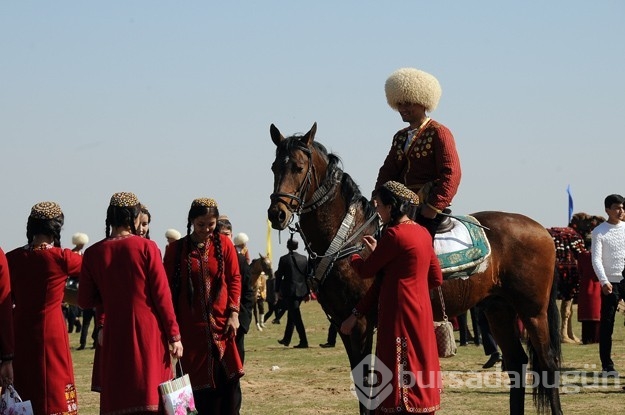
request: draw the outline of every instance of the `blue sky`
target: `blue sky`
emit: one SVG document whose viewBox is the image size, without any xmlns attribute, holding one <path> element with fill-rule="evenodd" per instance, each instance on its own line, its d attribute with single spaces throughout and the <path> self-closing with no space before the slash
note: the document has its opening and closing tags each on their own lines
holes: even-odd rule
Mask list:
<svg viewBox="0 0 625 415">
<path fill-rule="evenodd" d="M 567 185 L 571 186 L 576 210 L 603 215 L 603 199 L 608 193 L 625 193 L 623 182 L 625 67 L 625 5 L 622 1 L 486 2 L 365 1 L 267 2 L 148 1 L 112 2 L 1 2 L 0 7 L 0 169 L 3 196 L 0 205 L 0 246 L 7 251 L 25 243 L 25 223 L 31 206 L 41 200 L 59 201 L 67 217 L 62 242 L 69 247 L 72 232 L 86 232 L 94 242 L 104 236 L 105 211 L 112 192 L 134 191 L 153 213 L 151 236 L 163 247 L 165 229 L 173 227 L 185 232 L 187 211 L 194 197 L 214 197 L 235 225 L 234 231 L 248 233 L 252 252 L 265 252 L 266 214 L 273 183 L 270 167 L 275 151 L 268 132 L 272 122 L 286 135 L 305 132 L 317 121 L 317 139 L 342 158 L 344 166 L 368 196 L 395 132 L 406 125 L 386 104 L 383 87 L 386 77 L 399 67 L 413 66 L 436 75 L 443 88 L 442 100 L 431 116 L 453 131 L 463 167 L 463 178 L 452 209 L 460 215 L 488 209 L 524 213 L 546 226 L 567 225 Z M 274 256 L 285 252 L 286 233 L 278 246 L 278 232 L 273 232 Z"/>
</svg>

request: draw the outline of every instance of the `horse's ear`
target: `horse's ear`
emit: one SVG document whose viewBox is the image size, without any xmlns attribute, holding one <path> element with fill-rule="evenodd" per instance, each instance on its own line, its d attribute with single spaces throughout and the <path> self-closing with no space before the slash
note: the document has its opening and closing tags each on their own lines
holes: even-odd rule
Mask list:
<svg viewBox="0 0 625 415">
<path fill-rule="evenodd" d="M 270 134 L 273 142 L 277 147 L 281 141 L 282 142 L 285 138 L 274 124 L 271 124 L 270 129 Z"/>
<path fill-rule="evenodd" d="M 315 134 L 316 136 L 317 123 L 315 122 L 308 133 L 305 134 L 301 139 L 302 143 L 304 143 L 307 147 L 311 147 L 314 140 Z"/>
</svg>

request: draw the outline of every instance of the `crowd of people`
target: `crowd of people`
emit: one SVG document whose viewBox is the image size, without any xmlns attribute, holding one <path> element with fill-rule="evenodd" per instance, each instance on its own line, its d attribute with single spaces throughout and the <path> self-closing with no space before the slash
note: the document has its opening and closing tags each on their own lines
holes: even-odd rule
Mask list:
<svg viewBox="0 0 625 415">
<path fill-rule="evenodd" d="M 262 330 L 269 319 L 276 325 L 287 312 L 284 334 L 277 342 L 289 347 L 295 331 L 299 341 L 293 348 L 306 349 L 309 343 L 300 306 L 312 296 L 306 281 L 311 269 L 307 257 L 298 252 L 298 241 L 291 237 L 287 243 L 288 253 L 279 259 L 274 278 L 252 281 L 247 234 L 234 235 L 229 218 L 221 214 L 216 199 L 202 197 L 192 200 L 188 213 L 186 235 L 172 229 L 166 231 L 167 245 L 163 258 L 157 244 L 150 239 L 151 213 L 132 192 L 113 193 L 106 209 L 106 237 L 85 249 L 89 239 L 83 234 L 73 235 L 74 250 L 60 247 L 64 213 L 55 201 L 34 204 L 27 219 L 27 244 L 5 253 L 0 249 L 0 386 L 14 385 L 24 399 L 30 400 L 35 414 L 78 414 L 78 398 L 68 334 L 76 327 L 76 303 L 62 310 L 67 278 L 79 278 L 78 303 L 83 315 L 79 351 L 85 348 L 91 319 L 95 326 L 93 336 L 95 350 L 91 390 L 99 392 L 101 414 L 160 413 L 163 409 L 157 386 L 172 378 L 172 373 L 188 374 L 193 385 L 195 404 L 199 414 L 239 414 L 242 401 L 240 378 L 244 376 L 245 342 L 254 315 L 257 330 Z M 327 342 L 320 347 L 334 347 L 339 332 L 348 337 L 360 318 L 375 306 L 378 311 L 376 359 L 391 370 L 393 391 L 380 404 L 377 411 L 400 413 L 433 413 L 440 408 L 442 384 L 429 292 L 442 284 L 442 272 L 433 247 L 433 236 L 448 210 L 461 182 L 460 162 L 451 130 L 428 116 L 437 106 L 442 92 L 436 77 L 413 68 L 403 68 L 391 74 L 385 85 L 387 102 L 409 126 L 397 132 L 376 179 L 372 200 L 383 225 L 379 236 L 366 235 L 362 238 L 363 250 L 350 258 L 350 263 L 361 278 L 374 281 L 346 319 L 329 327 Z M 580 261 L 581 267 L 595 273 L 600 290 L 599 350 L 603 373 L 619 376 L 611 358 L 612 336 L 616 309 L 625 292 L 622 282 L 625 263 L 624 197 L 610 194 L 604 202 L 608 220 L 592 231 L 591 254 Z M 489 368 L 503 359 L 479 309 L 470 310 L 474 329 L 473 342 L 482 345 L 489 358 L 484 367 Z M 424 374 L 414 385 L 402 384 L 399 361 L 403 370 Z M 471 339 L 465 315 L 460 318 L 460 342 L 465 346 Z"/>
</svg>

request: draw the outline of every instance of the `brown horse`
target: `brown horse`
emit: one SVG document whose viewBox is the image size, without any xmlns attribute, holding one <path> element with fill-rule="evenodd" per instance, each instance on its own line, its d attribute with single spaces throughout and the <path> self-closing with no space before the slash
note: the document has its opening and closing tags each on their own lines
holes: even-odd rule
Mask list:
<svg viewBox="0 0 625 415">
<path fill-rule="evenodd" d="M 486 315 L 495 338 L 502 351 L 506 370 L 518 380 L 511 383 L 510 400 L 510 414 L 524 413 L 525 377 L 517 374 L 524 374 L 528 357 L 521 342 L 515 322 L 519 316 L 528 332 L 528 349 L 533 371 L 541 376 L 533 390 L 534 400 L 538 412 L 562 413 L 556 378 L 561 359 L 558 310 L 555 301 L 554 271 L 555 257 L 554 243 L 546 229 L 538 223 L 524 215 L 491 211 L 472 214 L 486 228 L 492 254 L 481 265 L 479 271 L 467 279 L 446 280 L 442 287 L 447 315 L 455 316 L 478 304 L 486 309 Z M 318 264 L 313 282 L 317 289 L 319 302 L 332 321 L 340 325 L 371 284 L 356 276 L 344 254 L 357 250 L 362 234 L 374 234 L 377 223 L 365 224 L 375 213 L 351 178 L 340 169 L 338 157 L 327 152 L 324 146 L 315 141 L 316 123 L 307 134 L 285 138 L 273 124 L 270 129 L 271 137 L 276 147 L 276 157 L 273 163 L 274 188 L 268 213 L 273 228 L 280 230 L 287 228 L 300 232 L 310 256 Z M 371 351 L 371 338 L 376 316 L 372 314 L 361 320 L 350 336 L 341 335 L 352 369 Z M 432 294 L 435 319 L 441 319 L 440 301 Z M 292 225 L 295 215 L 299 216 L 299 223 Z M 346 220 L 353 216 L 353 223 Z M 361 404 L 361 412 L 366 412 Z"/>
</svg>

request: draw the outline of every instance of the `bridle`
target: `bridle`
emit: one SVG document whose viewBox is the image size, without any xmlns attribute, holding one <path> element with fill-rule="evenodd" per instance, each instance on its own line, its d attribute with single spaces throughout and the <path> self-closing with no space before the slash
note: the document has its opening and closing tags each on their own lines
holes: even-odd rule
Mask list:
<svg viewBox="0 0 625 415">
<path fill-rule="evenodd" d="M 280 186 L 282 179 L 282 173 L 278 178 L 274 192 L 270 196 L 272 203 L 277 203 L 279 202 L 284 204 L 291 214 L 294 214 L 301 215 L 304 205 L 304 201 L 303 199 L 308 191 L 312 183 L 312 178 L 314 170 L 314 166 L 312 160 L 312 152 L 307 146 L 301 145 L 297 145 L 296 148 L 304 153 L 308 159 L 307 171 L 304 179 L 295 193 L 288 193 L 275 191 Z M 291 217 L 291 222 L 293 219 L 293 215 Z M 288 199 L 288 203 L 284 199 Z"/>
<path fill-rule="evenodd" d="M 315 262 L 315 273 L 309 277 L 316 292 L 321 287 L 336 261 L 344 258 L 362 250 L 362 244 L 349 246 L 366 228 L 378 218 L 377 214 L 372 215 L 359 228 L 354 231 L 357 206 L 357 202 L 352 203 L 348 208 L 341 224 L 325 253 L 319 254 L 313 251 L 299 223 L 291 225 L 295 215 L 300 215 L 313 211 L 336 196 L 336 190 L 341 184 L 343 177 L 343 172 L 341 168 L 335 166 L 326 174 L 326 178 L 319 185 L 308 202 L 302 200 L 311 187 L 313 174 L 317 183 L 319 183 L 313 163 L 311 150 L 307 147 L 299 144 L 295 148 L 301 150 L 308 158 L 308 168 L 305 177 L 295 194 L 275 191 L 270 197 L 273 203 L 282 202 L 292 214 L 288 226 L 291 234 L 298 233 L 302 239 L 310 259 Z M 280 174 L 276 183 L 276 188 L 280 185 L 282 177 Z M 288 198 L 289 202 L 285 202 L 284 198 Z"/>
</svg>

